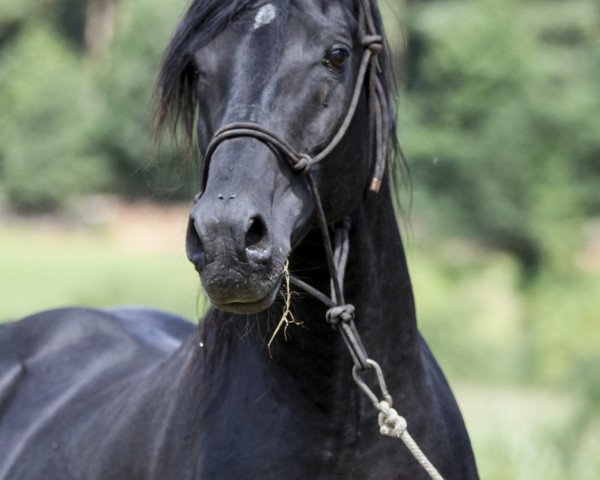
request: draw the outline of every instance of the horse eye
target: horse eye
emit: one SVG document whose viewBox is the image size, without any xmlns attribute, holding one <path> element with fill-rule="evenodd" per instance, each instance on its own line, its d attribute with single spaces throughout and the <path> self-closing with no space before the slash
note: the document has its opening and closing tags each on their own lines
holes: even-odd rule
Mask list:
<svg viewBox="0 0 600 480">
<path fill-rule="evenodd" d="M 345 65 L 350 55 L 350 51 L 346 48 L 342 47 L 333 47 L 327 54 L 324 60 L 324 63 L 338 69 Z"/>
</svg>

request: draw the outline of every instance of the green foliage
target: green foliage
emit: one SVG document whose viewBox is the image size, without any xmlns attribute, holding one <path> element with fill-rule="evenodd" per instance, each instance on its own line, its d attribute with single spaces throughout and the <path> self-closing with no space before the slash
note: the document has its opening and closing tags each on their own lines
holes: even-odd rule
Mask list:
<svg viewBox="0 0 600 480">
<path fill-rule="evenodd" d="M 409 247 L 408 251 L 420 328 L 444 368 L 451 377 L 470 381 L 517 382 L 524 380 L 528 373 L 524 370 L 527 360 L 522 347 L 524 341 L 522 329 L 523 299 L 517 289 L 518 269 L 513 259 L 508 256 L 477 251 L 474 247 L 455 242 L 445 244 L 440 252 L 440 242 L 428 242 L 421 239 L 418 246 Z"/>
<path fill-rule="evenodd" d="M 161 251 L 127 248 L 112 239 L 109 232 L 100 229 L 85 231 L 74 229 L 63 232 L 41 230 L 37 224 L 34 229 L 25 227 L 5 229 L 0 236 L 0 290 L 3 294 L 0 309 L 0 322 L 18 319 L 37 311 L 73 305 L 84 305 L 94 307 L 105 307 L 113 305 L 144 305 L 173 312 L 190 319 L 197 319 L 204 308 L 204 300 L 200 294 L 198 277 L 189 266 L 182 248 L 179 253 Z"/>
<path fill-rule="evenodd" d="M 600 44 L 598 9 L 591 0 L 528 2 L 521 0 L 406 1 L 409 11 L 403 23 L 408 26 L 408 89 L 400 106 L 402 138 L 418 188 L 417 213 L 440 226 L 440 231 L 472 237 L 517 256 L 523 266 L 534 273 L 542 261 L 560 259 L 565 251 L 576 246 L 581 218 L 600 212 L 599 180 L 600 124 L 595 120 L 600 101 L 595 89 L 600 81 Z M 14 96 L 7 104 L 9 110 L 21 102 L 43 113 L 56 111 L 52 127 L 72 134 L 68 142 L 60 133 L 47 148 L 43 141 L 35 142 L 43 152 L 54 151 L 54 158 L 72 158 L 93 151 L 102 164 L 100 177 L 110 181 L 96 181 L 84 189 L 102 187 L 129 195 L 174 196 L 187 195 L 192 188 L 194 167 L 183 165 L 171 144 L 166 144 L 158 162 L 148 137 L 148 105 L 154 77 L 162 50 L 187 1 L 123 0 L 116 3 L 114 34 L 101 57 L 85 58 L 83 35 L 86 20 L 85 5 L 92 1 L 60 0 L 48 2 L 0 0 L 0 38 L 3 84 L 17 72 L 21 77 L 12 80 Z M 66 111 L 69 104 L 42 93 L 43 87 L 60 93 L 59 82 L 80 93 L 71 113 Z M 15 60 L 28 48 L 31 60 L 37 53 L 27 36 L 51 36 L 49 43 L 39 48 L 44 57 L 32 60 L 30 67 Z M 12 117 L 12 138 L 28 139 L 31 130 L 26 118 Z M 45 87 L 39 85 L 39 67 L 31 76 L 26 70 L 39 62 L 53 69 Z M 19 196 L 20 185 L 11 187 L 0 181 L 12 202 L 31 197 L 29 191 Z M 394 45 L 402 42 L 387 7 L 389 33 Z M 1 155 L 16 158 L 17 145 Z M 76 190 L 57 186 L 67 198 Z M 42 101 L 31 100 L 41 94 Z"/>
<path fill-rule="evenodd" d="M 5 43 L 9 43 L 13 36 L 19 33 L 22 29 L 45 23 L 58 34 L 68 39 L 72 46 L 82 47 L 83 41 L 83 30 L 85 22 L 85 10 L 87 2 L 82 0 L 53 0 L 49 1 L 31 0 L 0 0 L 0 47 Z"/>
<path fill-rule="evenodd" d="M 180 13 L 187 2 L 180 0 L 173 2 L 147 0 L 143 2 L 124 2 L 119 12 L 114 39 L 107 58 L 99 66 L 99 84 L 105 99 L 105 109 L 99 121 L 96 141 L 99 147 L 109 154 L 115 175 L 113 188 L 131 195 L 145 195 L 155 197 L 177 198 L 183 195 L 189 196 L 195 186 L 194 166 L 185 164 L 172 144 L 167 141 L 160 153 L 155 151 L 149 133 L 149 108 L 154 79 L 162 53 L 168 41 L 168 36 Z"/>
<path fill-rule="evenodd" d="M 481 478 L 488 480 L 594 480 L 600 468 L 600 461 L 597 452 L 600 427 L 598 423 L 589 425 L 588 436 L 574 448 L 570 445 L 565 445 L 564 441 L 574 433 L 569 424 L 578 407 L 577 397 L 567 392 L 528 388 L 518 388 L 503 386 L 490 387 L 484 390 L 474 385 L 457 384 L 456 393 L 468 427 Z"/>
<path fill-rule="evenodd" d="M 577 388 L 592 388 L 591 377 L 582 365 L 589 365 L 588 359 L 595 359 L 598 368 L 597 350 L 600 340 L 598 326 L 600 302 L 600 278 L 596 275 L 571 272 L 570 274 L 546 270 L 524 288 L 519 279 L 519 268 L 513 257 L 492 251 L 485 251 L 463 241 L 444 241 L 420 238 L 417 245 L 410 244 L 408 250 L 420 327 L 436 354 L 451 376 L 472 381 L 515 382 L 535 382 L 557 385 L 577 379 Z M 593 390 L 583 394 L 600 407 L 600 397 Z"/>
<path fill-rule="evenodd" d="M 516 0 L 465 0 L 461 1 L 418 3 L 412 11 L 411 53 L 408 91 L 401 109 L 403 147 L 408 154 L 416 185 L 426 188 L 420 212 L 451 234 L 469 235 L 494 248 L 502 249 L 516 256 L 527 273 L 536 273 L 542 262 L 561 263 L 566 249 L 576 248 L 583 217 L 598 213 L 600 170 L 597 160 L 600 147 L 597 113 L 600 103 L 596 88 L 600 81 L 597 47 L 600 41 L 597 27 L 600 16 L 589 1 L 569 2 L 568 15 L 564 16 L 565 4 L 556 2 L 520 2 Z M 557 16 L 563 23 L 559 24 L 567 33 L 557 32 Z"/>
<path fill-rule="evenodd" d="M 23 0 L 16 2 L 12 0 L 0 0 L 0 28 L 16 21 L 22 21 L 34 12 L 35 0 Z"/>
<path fill-rule="evenodd" d="M 91 191 L 101 186 L 106 175 L 103 163 L 89 148 L 87 133 L 92 127 L 96 105 L 90 82 L 81 67 L 80 61 L 52 31 L 42 26 L 29 30 L 23 30 L 9 51 L 4 51 L 0 60 L 0 103 L 2 110 L 0 121 L 0 136 L 3 140 L 0 147 L 1 186 L 9 200 L 14 206 L 24 209 L 51 209 L 64 204 L 72 195 Z"/>
<path fill-rule="evenodd" d="M 0 122 L 0 135 L 8 140 L 0 146 L 0 192 L 15 208 L 41 210 L 61 207 L 81 193 L 109 191 L 131 196 L 170 198 L 189 196 L 195 187 L 195 166 L 182 161 L 175 148 L 167 141 L 160 152 L 155 151 L 148 133 L 150 96 L 160 57 L 178 17 L 187 2 L 183 0 L 168 3 L 155 0 L 119 2 L 114 21 L 114 33 L 106 51 L 97 58 L 89 58 L 84 50 L 85 2 L 62 0 L 38 5 L 34 2 L 10 2 L 0 0 L 0 66 L 0 104 L 4 113 Z"/>
</svg>

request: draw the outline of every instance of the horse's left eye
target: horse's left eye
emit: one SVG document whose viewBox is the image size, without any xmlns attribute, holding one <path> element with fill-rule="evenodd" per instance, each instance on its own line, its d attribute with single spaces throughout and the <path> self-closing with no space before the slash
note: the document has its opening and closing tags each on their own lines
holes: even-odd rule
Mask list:
<svg viewBox="0 0 600 480">
<path fill-rule="evenodd" d="M 324 63 L 338 69 L 342 68 L 346 63 L 350 55 L 350 51 L 346 48 L 337 46 L 328 51 L 324 59 Z"/>
</svg>

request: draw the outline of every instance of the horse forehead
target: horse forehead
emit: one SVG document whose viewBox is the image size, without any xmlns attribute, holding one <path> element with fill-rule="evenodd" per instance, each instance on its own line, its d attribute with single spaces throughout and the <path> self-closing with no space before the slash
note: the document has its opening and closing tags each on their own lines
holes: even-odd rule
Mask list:
<svg viewBox="0 0 600 480">
<path fill-rule="evenodd" d="M 333 0 L 327 6 L 320 0 L 271 0 L 245 10 L 230 26 L 219 33 L 214 40 L 200 48 L 194 54 L 196 63 L 202 71 L 215 75 L 227 76 L 227 83 L 233 82 L 243 91 L 261 89 L 267 80 L 273 81 L 278 74 L 287 75 L 291 69 L 287 68 L 302 63 L 302 59 L 311 58 L 322 53 L 323 49 L 336 38 L 351 38 L 354 33 L 354 23 L 346 4 Z M 226 64 L 222 61 L 227 58 Z"/>
<path fill-rule="evenodd" d="M 326 26 L 332 22 L 345 22 L 353 18 L 353 11 L 352 7 L 354 0 L 273 0 L 258 7 L 258 9 L 252 12 L 253 18 L 253 22 L 251 30 L 257 30 L 270 24 L 289 20 L 288 12 L 291 10 L 293 17 L 295 13 L 300 13 L 307 21 L 310 18 L 318 24 Z"/>
<path fill-rule="evenodd" d="M 339 22 L 342 21 L 346 22 L 352 20 L 354 16 L 353 10 L 354 0 L 299 0 L 292 3 L 292 6 L 314 17 L 322 20 Z"/>
<path fill-rule="evenodd" d="M 255 30 L 269 24 L 274 20 L 275 20 L 279 12 L 276 6 L 271 3 L 269 3 L 261 7 L 256 14 L 254 20 L 253 30 Z"/>
</svg>

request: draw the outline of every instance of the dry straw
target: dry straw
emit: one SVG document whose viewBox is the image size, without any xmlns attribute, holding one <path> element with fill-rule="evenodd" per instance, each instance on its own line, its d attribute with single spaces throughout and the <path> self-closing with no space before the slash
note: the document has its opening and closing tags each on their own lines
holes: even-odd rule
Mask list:
<svg viewBox="0 0 600 480">
<path fill-rule="evenodd" d="M 284 340 L 288 340 L 287 331 L 290 325 L 301 325 L 303 324 L 296 319 L 291 311 L 291 294 L 289 268 L 289 261 L 286 260 L 283 271 L 284 275 L 284 290 L 283 294 L 284 300 L 284 305 L 281 318 L 268 343 L 269 352 L 271 352 L 271 347 L 275 339 L 281 330 L 283 329 Z"/>
</svg>

